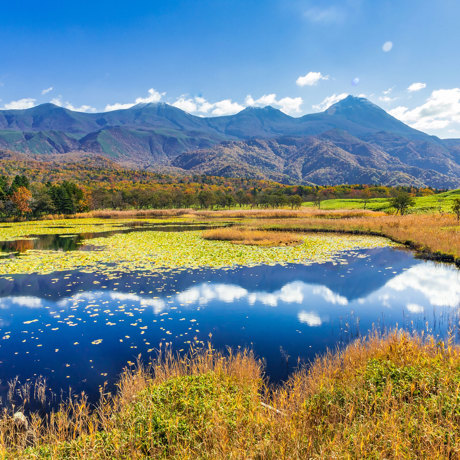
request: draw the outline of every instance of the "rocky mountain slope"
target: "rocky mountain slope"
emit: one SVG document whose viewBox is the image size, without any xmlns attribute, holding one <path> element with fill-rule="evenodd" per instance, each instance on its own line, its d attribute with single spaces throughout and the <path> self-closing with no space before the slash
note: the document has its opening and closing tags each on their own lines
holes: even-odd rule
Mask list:
<svg viewBox="0 0 460 460">
<path fill-rule="evenodd" d="M 295 118 L 271 107 L 246 109 L 232 116 L 206 118 L 194 116 L 167 104 L 139 104 L 129 109 L 102 113 L 86 113 L 76 112 L 48 103 L 30 109 L 0 111 L 0 147 L 38 158 L 44 154 L 57 154 L 77 151 L 102 155 L 126 166 L 155 170 L 167 168 L 206 174 L 241 177 L 266 178 L 286 182 L 326 184 L 345 183 L 367 183 L 428 185 L 438 187 L 460 187 L 460 140 L 453 139 L 443 140 L 409 127 L 366 99 L 349 96 L 323 112 Z"/>
</svg>

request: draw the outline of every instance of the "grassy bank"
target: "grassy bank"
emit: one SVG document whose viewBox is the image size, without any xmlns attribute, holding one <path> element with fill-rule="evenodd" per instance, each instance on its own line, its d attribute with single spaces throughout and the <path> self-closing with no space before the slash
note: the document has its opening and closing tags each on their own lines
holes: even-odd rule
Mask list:
<svg viewBox="0 0 460 460">
<path fill-rule="evenodd" d="M 285 385 L 274 388 L 267 387 L 261 363 L 249 352 L 222 355 L 209 348 L 182 358 L 163 356 L 148 368 L 140 367 L 121 376 L 117 396 L 103 396 L 96 410 L 90 410 L 84 399 L 65 404 L 44 420 L 35 414 L 26 420 L 17 415 L 14 423 L 10 413 L 4 412 L 0 421 L 0 448 L 4 458 L 131 458 L 171 458 L 175 459 L 206 458 L 457 458 L 460 453 L 460 349 L 456 346 L 395 332 L 383 338 L 375 335 L 351 344 L 345 351 L 318 358 L 309 369 L 296 372 Z"/>
<path fill-rule="evenodd" d="M 453 214 L 412 214 L 406 216 L 382 215 L 336 219 L 274 219 L 270 221 L 254 223 L 258 228 L 287 231 L 326 231 L 356 233 L 379 235 L 388 237 L 395 241 L 406 245 L 422 253 L 425 257 L 454 262 L 460 265 L 460 226 Z"/>
<path fill-rule="evenodd" d="M 337 198 L 333 199 L 328 199 L 321 202 L 321 209 L 328 210 L 366 209 L 375 211 L 394 212 L 394 210 L 391 206 L 391 198 L 371 198 L 366 200 L 359 198 Z M 409 210 L 413 213 L 448 212 L 452 211 L 451 210 L 454 200 L 460 198 L 460 189 L 440 193 L 426 196 L 414 197 L 414 206 Z M 313 202 L 306 202 L 302 205 L 312 207 L 315 205 Z"/>
</svg>

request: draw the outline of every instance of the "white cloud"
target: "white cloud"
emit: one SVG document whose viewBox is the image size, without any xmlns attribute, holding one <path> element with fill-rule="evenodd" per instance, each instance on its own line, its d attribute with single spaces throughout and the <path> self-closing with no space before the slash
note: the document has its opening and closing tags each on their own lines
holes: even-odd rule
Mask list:
<svg viewBox="0 0 460 460">
<path fill-rule="evenodd" d="M 301 87 L 306 86 L 312 86 L 317 85 L 318 82 L 322 80 L 329 80 L 329 75 L 324 75 L 323 76 L 321 72 L 315 72 L 311 71 L 309 72 L 303 76 L 299 76 L 296 81 L 296 84 Z"/>
<path fill-rule="evenodd" d="M 230 99 L 226 99 L 212 103 L 201 97 L 192 97 L 188 98 L 183 95 L 176 100 L 172 105 L 189 113 L 200 115 L 211 115 L 218 116 L 231 115 L 239 112 L 246 107 Z"/>
<path fill-rule="evenodd" d="M 132 103 L 115 103 L 113 104 L 107 104 L 104 109 L 105 112 L 111 111 L 128 109 L 134 106 L 136 104 Z"/>
<path fill-rule="evenodd" d="M 313 327 L 321 326 L 322 322 L 321 318 L 314 312 L 307 312 L 303 310 L 297 314 L 298 320 L 302 323 L 306 323 L 308 326 Z"/>
<path fill-rule="evenodd" d="M 0 308 L 9 308 L 12 306 L 9 304 L 14 304 L 14 306 L 19 306 L 29 308 L 39 308 L 43 307 L 43 302 L 41 298 L 30 296 L 8 296 L 0 299 Z"/>
<path fill-rule="evenodd" d="M 384 52 L 388 52 L 392 50 L 393 46 L 393 42 L 389 41 L 387 41 L 382 45 L 382 49 Z"/>
<path fill-rule="evenodd" d="M 161 93 L 157 91 L 153 87 L 148 90 L 148 97 L 139 97 L 135 99 L 135 102 L 131 103 L 121 103 L 107 104 L 104 110 L 106 111 L 110 111 L 130 108 L 137 104 L 144 103 L 154 103 L 158 102 L 165 96 L 165 92 Z"/>
<path fill-rule="evenodd" d="M 270 94 L 264 95 L 257 99 L 255 99 L 250 95 L 247 96 L 244 103 L 248 106 L 260 107 L 271 106 L 278 108 L 285 113 L 290 114 L 295 114 L 301 112 L 301 106 L 303 103 L 303 99 L 300 97 L 285 97 L 277 100 L 277 94 L 274 93 Z"/>
<path fill-rule="evenodd" d="M 53 98 L 50 102 L 60 107 L 63 107 L 69 110 L 80 112 L 82 112 L 93 113 L 97 111 L 94 107 L 87 105 L 82 105 L 79 107 L 77 107 L 73 105 L 69 102 L 68 101 L 64 102 L 63 103 L 62 98 L 63 97 L 59 96 L 57 98 Z"/>
<path fill-rule="evenodd" d="M 409 312 L 414 313 L 423 313 L 424 309 L 424 307 L 420 305 L 414 303 L 410 303 L 406 305 L 406 309 L 407 308 Z"/>
<path fill-rule="evenodd" d="M 378 301 L 379 299 L 382 303 L 382 305 L 388 308 L 392 307 L 391 306 L 390 299 L 390 295 L 387 293 L 385 293 L 378 296 Z"/>
<path fill-rule="evenodd" d="M 420 82 L 416 82 L 412 83 L 407 89 L 409 92 L 414 92 L 419 91 L 427 87 L 426 83 Z"/>
<path fill-rule="evenodd" d="M 218 300 L 229 303 L 247 296 L 247 290 L 239 286 L 227 284 L 213 284 L 215 285 L 202 284 L 202 285 L 190 288 L 178 294 L 176 297 L 179 303 L 183 303 L 187 304 L 198 303 L 201 305 L 205 305 L 214 300 Z"/>
<path fill-rule="evenodd" d="M 13 110 L 26 109 L 31 108 L 35 106 L 36 99 L 30 98 L 24 98 L 14 101 L 12 101 L 4 105 L 3 109 L 9 110 Z"/>
<path fill-rule="evenodd" d="M 413 127 L 422 130 L 433 130 L 442 129 L 456 123 L 460 125 L 460 88 L 454 88 L 450 89 L 441 89 L 433 91 L 425 103 L 413 109 L 403 106 L 399 106 L 389 111 L 390 114 Z"/>
<path fill-rule="evenodd" d="M 313 290 L 313 294 L 321 296 L 326 302 L 334 304 L 343 305 L 347 305 L 348 303 L 348 299 L 340 295 L 335 293 L 325 286 L 318 286 L 320 287 L 315 287 Z"/>
<path fill-rule="evenodd" d="M 343 93 L 339 94 L 334 94 L 330 96 L 325 98 L 323 101 L 316 105 L 313 105 L 312 108 L 317 111 L 323 111 L 328 108 L 332 105 L 347 97 L 349 93 Z"/>
<path fill-rule="evenodd" d="M 172 105 L 180 109 L 190 113 L 196 112 L 198 108 L 196 102 L 192 99 L 186 99 L 185 97 L 181 96 L 180 98 L 175 101 Z"/>
<path fill-rule="evenodd" d="M 333 6 L 325 8 L 314 7 L 307 9 L 304 13 L 304 17 L 311 22 L 324 24 L 339 23 L 345 19 L 346 15 L 345 11 L 343 9 Z"/>
<path fill-rule="evenodd" d="M 397 97 L 391 97 L 390 95 L 392 92 L 394 88 L 395 87 L 391 87 L 381 92 L 383 95 L 378 97 L 379 101 L 386 103 L 389 103 L 394 101 L 398 99 Z"/>
<path fill-rule="evenodd" d="M 136 104 L 143 103 L 154 103 L 159 102 L 166 93 L 165 92 L 161 93 L 152 88 L 151 87 L 148 91 L 149 95 L 147 97 L 143 98 L 142 97 L 136 98 L 135 102 Z"/>
<path fill-rule="evenodd" d="M 225 99 L 212 104 L 211 114 L 217 116 L 231 115 L 239 112 L 245 108 L 240 104 L 229 99 Z"/>
<path fill-rule="evenodd" d="M 140 305 L 144 307 L 152 307 L 153 310 L 155 314 L 158 314 L 162 312 L 166 307 L 164 300 L 160 299 L 147 299 L 143 298 L 141 299 L 140 300 Z"/>
<path fill-rule="evenodd" d="M 52 85 L 51 87 L 44 89 L 41 91 L 41 94 L 44 95 L 52 91 L 53 89 Z"/>
<path fill-rule="evenodd" d="M 386 95 L 379 97 L 379 101 L 387 103 L 392 102 L 398 99 L 395 97 L 393 98 Z"/>
<path fill-rule="evenodd" d="M 458 269 L 445 266 L 437 266 L 433 264 L 421 264 L 413 267 L 389 281 L 386 286 L 396 291 L 401 292 L 407 290 L 419 291 L 429 301 L 432 306 L 447 306 L 457 308 L 460 304 L 460 281 Z"/>
</svg>

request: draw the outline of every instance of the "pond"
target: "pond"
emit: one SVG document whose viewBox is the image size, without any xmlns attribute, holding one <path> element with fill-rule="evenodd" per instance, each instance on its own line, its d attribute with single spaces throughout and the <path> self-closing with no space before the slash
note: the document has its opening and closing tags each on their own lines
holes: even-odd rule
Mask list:
<svg viewBox="0 0 460 460">
<path fill-rule="evenodd" d="M 332 350 L 373 329 L 383 331 L 396 326 L 445 338 L 450 332 L 457 341 L 460 298 L 460 272 L 453 266 L 419 260 L 409 251 L 374 243 L 368 247 L 348 246 L 329 257 L 298 264 L 298 251 L 293 261 L 286 260 L 281 264 L 265 258 L 273 252 L 256 252 L 262 263 L 224 265 L 205 263 L 197 267 L 187 262 L 191 256 L 183 257 L 183 267 L 176 261 L 167 267 L 159 252 L 162 268 L 146 270 L 142 259 L 131 265 L 109 263 L 102 271 L 91 264 L 51 273 L 36 271 L 37 264 L 29 262 L 21 270 L 16 266 L 16 274 L 0 276 L 0 392 L 4 398 L 8 388 L 8 382 L 18 376 L 21 382 L 33 381 L 40 376 L 46 377 L 49 388 L 58 395 L 61 390 L 85 391 L 93 401 L 97 398 L 100 386 L 106 382 L 110 388 L 126 363 L 132 366 L 139 354 L 146 363 L 158 348 L 172 347 L 173 351 L 184 352 L 193 344 L 203 344 L 210 340 L 217 349 L 248 347 L 265 360 L 267 373 L 272 382 L 283 380 L 301 362 L 308 362 L 328 348 Z M 147 234 L 160 241 L 166 233 L 150 230 Z M 31 252 L 46 262 L 49 255 Z M 195 239 L 194 230 L 181 232 Z M 201 260 L 209 261 L 206 253 Z M 169 246 L 177 240 L 169 239 Z"/>
</svg>

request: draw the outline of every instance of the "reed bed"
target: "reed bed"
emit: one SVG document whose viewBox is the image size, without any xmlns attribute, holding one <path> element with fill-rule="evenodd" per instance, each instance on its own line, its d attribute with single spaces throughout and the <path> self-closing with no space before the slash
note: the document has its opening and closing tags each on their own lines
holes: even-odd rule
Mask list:
<svg viewBox="0 0 460 460">
<path fill-rule="evenodd" d="M 274 232 L 238 227 L 226 227 L 208 230 L 202 233 L 202 238 L 210 240 L 229 241 L 235 244 L 269 246 L 290 246 L 298 244 L 302 242 L 303 238 L 300 237 L 299 234 L 280 231 Z"/>
<path fill-rule="evenodd" d="M 356 217 L 344 219 L 281 219 L 260 223 L 257 227 L 261 229 L 281 230 L 290 232 L 299 231 L 327 231 L 371 234 L 385 236 L 395 241 L 409 246 L 421 252 L 427 257 L 439 258 L 441 260 L 456 261 L 460 266 L 460 226 L 454 214 L 413 214 L 404 216 L 386 215 L 372 215 L 368 217 Z M 250 222 L 253 227 L 255 222 Z"/>
<path fill-rule="evenodd" d="M 210 211 L 208 210 L 194 211 L 194 215 L 198 217 L 220 218 L 233 219 L 255 218 L 260 219 L 269 219 L 278 218 L 282 219 L 291 218 L 319 218 L 334 219 L 358 217 L 384 215 L 384 213 L 367 210 L 321 210 L 314 208 L 306 208 L 298 210 L 278 209 L 251 209 Z"/>
<path fill-rule="evenodd" d="M 0 420 L 0 451 L 4 458 L 98 459 L 119 458 L 141 459 L 148 458 L 182 459 L 201 458 L 315 459 L 334 458 L 458 458 L 460 454 L 460 351 L 458 346 L 402 332 L 394 331 L 385 336 L 374 335 L 354 342 L 343 351 L 332 352 L 317 358 L 311 366 L 299 370 L 283 385 L 271 388 L 264 377 L 262 364 L 248 351 L 220 353 L 209 347 L 193 350 L 186 356 L 178 357 L 169 352 L 164 353 L 146 368 L 140 364 L 133 370 L 124 372 L 119 381 L 117 394 L 113 396 L 102 393 L 100 403 L 92 410 L 83 396 L 65 401 L 58 410 L 43 418 L 36 414 L 12 416 L 12 411 L 3 411 Z"/>
<path fill-rule="evenodd" d="M 279 209 L 274 210 L 270 209 L 251 209 L 229 210 L 207 210 L 185 209 L 176 209 L 114 210 L 110 209 L 104 210 L 96 210 L 77 214 L 72 217 L 83 218 L 120 218 L 143 217 L 173 217 L 186 216 L 200 218 L 226 218 L 230 219 L 251 218 L 259 218 L 263 219 L 274 218 L 293 218 L 312 217 L 337 218 L 358 217 L 376 215 L 385 215 L 383 213 L 367 210 L 320 210 L 312 208 L 299 210 Z"/>
<path fill-rule="evenodd" d="M 105 210 L 96 210 L 83 213 L 79 213 L 71 217 L 82 218 L 136 218 L 163 217 L 179 217 L 193 213 L 193 210 L 187 209 L 152 209 L 138 210 L 134 209 L 130 210 L 119 210 L 107 209 Z"/>
</svg>

